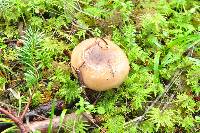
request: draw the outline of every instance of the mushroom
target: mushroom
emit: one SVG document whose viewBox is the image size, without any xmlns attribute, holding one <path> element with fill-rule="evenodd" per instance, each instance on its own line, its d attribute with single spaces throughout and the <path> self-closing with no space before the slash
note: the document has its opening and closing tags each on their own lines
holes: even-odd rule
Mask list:
<svg viewBox="0 0 200 133">
<path fill-rule="evenodd" d="M 80 84 L 90 89 L 98 91 L 104 91 L 110 89 L 119 87 L 122 83 L 124 79 L 128 76 L 129 70 L 130 69 L 128 60 L 126 55 L 120 47 L 109 40 L 100 38 L 93 38 L 89 39 L 86 39 L 76 46 L 72 52 L 71 59 L 71 65 L 73 73 L 79 80 Z"/>
</svg>

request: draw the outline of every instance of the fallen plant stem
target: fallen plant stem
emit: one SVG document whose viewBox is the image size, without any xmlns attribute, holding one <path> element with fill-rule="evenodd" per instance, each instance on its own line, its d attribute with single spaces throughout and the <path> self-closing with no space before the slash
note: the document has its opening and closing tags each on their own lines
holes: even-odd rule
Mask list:
<svg viewBox="0 0 200 133">
<path fill-rule="evenodd" d="M 42 132 L 46 132 L 48 131 L 48 127 L 51 120 L 50 118 L 47 119 L 42 121 L 38 121 L 32 122 L 28 124 L 25 125 L 26 128 L 28 128 L 28 131 L 32 131 L 33 132 L 38 130 Z M 91 115 L 86 113 L 82 113 L 80 116 L 74 113 L 70 113 L 72 114 L 67 114 L 64 119 L 63 123 L 66 123 L 68 121 L 73 120 L 74 122 L 80 118 L 80 119 L 89 123 L 89 122 L 94 121 L 90 119 L 92 119 L 92 116 Z M 56 132 L 59 128 L 60 122 L 60 118 L 61 120 L 60 116 L 57 116 L 53 118 L 52 121 L 53 124 L 52 125 L 53 132 Z M 73 128 L 72 129 L 73 131 Z"/>
<path fill-rule="evenodd" d="M 173 99 L 175 95 L 176 94 L 172 94 L 170 97 L 169 101 L 165 103 L 162 109 L 163 112 L 167 107 L 169 104 Z"/>
<path fill-rule="evenodd" d="M 171 80 L 170 84 L 168 85 L 165 86 L 168 87 L 168 86 L 171 87 L 177 80 L 180 76 L 183 71 L 177 71 L 174 76 Z M 163 95 L 163 97 L 165 97 L 167 93 L 165 92 Z M 163 99 L 160 101 L 163 102 Z M 160 105 L 161 107 L 161 104 Z"/>
<path fill-rule="evenodd" d="M 4 114 L 12 120 L 14 121 L 14 122 L 19 128 L 21 132 L 22 133 L 28 133 L 27 130 L 27 129 L 23 123 L 23 122 L 20 118 L 15 116 L 10 112 L 9 112 L 6 110 L 0 107 L 0 112 Z"/>
<path fill-rule="evenodd" d="M 170 83 L 169 84 L 165 86 L 165 92 L 157 96 L 157 98 L 152 102 L 150 106 L 147 107 L 143 115 L 142 115 L 131 120 L 127 122 L 126 122 L 124 126 L 126 127 L 130 125 L 132 123 L 136 123 L 136 127 L 139 123 L 139 122 L 143 121 L 147 113 L 152 109 L 162 96 L 164 96 L 169 90 L 175 82 L 178 77 L 180 76 L 183 71 L 182 70 L 178 70 L 178 72 L 177 72 L 178 74 L 175 74 L 172 79 Z"/>
<path fill-rule="evenodd" d="M 32 97 L 32 95 L 29 99 L 29 100 L 26 106 L 25 107 L 25 108 L 21 116 L 20 117 L 20 118 L 23 122 L 23 119 L 31 103 Z"/>
<path fill-rule="evenodd" d="M 12 120 L 13 120 L 15 124 L 19 127 L 21 133 L 28 133 L 28 130 L 23 123 L 23 119 L 29 107 L 31 102 L 32 96 L 29 98 L 29 100 L 26 106 L 25 107 L 25 108 L 21 116 L 20 117 L 14 116 L 14 115 L 3 108 L 0 107 L 0 112 L 4 114 Z"/>
</svg>

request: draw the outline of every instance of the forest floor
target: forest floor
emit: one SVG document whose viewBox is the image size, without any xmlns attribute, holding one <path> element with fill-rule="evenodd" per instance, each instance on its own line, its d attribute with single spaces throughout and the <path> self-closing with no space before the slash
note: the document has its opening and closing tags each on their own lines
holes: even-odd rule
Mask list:
<svg viewBox="0 0 200 133">
<path fill-rule="evenodd" d="M 196 0 L 95 0 L 4 0 L 0 2 L 0 131 L 4 133 L 21 131 L 22 132 L 65 132 L 82 133 L 86 132 L 97 133 L 118 133 L 151 132 L 200 133 L 200 2 Z M 120 87 L 101 92 L 94 91 L 80 86 L 79 81 L 72 73 L 70 65 L 72 49 L 83 40 L 94 37 L 98 37 L 111 40 L 119 46 L 127 55 L 130 65 L 130 71 L 128 77 Z"/>
</svg>

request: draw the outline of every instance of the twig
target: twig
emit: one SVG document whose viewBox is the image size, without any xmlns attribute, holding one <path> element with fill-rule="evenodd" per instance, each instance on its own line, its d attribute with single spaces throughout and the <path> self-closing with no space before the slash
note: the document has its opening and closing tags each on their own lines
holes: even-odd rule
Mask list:
<svg viewBox="0 0 200 133">
<path fill-rule="evenodd" d="M 174 98 L 175 94 L 172 94 L 170 97 L 169 101 L 165 103 L 162 109 L 162 111 L 164 111 L 172 100 Z"/>
<path fill-rule="evenodd" d="M 98 100 L 101 96 L 101 92 L 100 91 L 96 98 L 94 102 L 93 101 L 93 105 L 97 105 L 96 104 Z"/>
<path fill-rule="evenodd" d="M 32 98 L 32 95 L 29 99 L 29 100 L 26 106 L 25 107 L 25 108 L 21 116 L 20 117 L 20 118 L 23 122 L 23 119 L 25 115 L 26 114 L 31 102 Z"/>
<path fill-rule="evenodd" d="M 91 17 L 95 17 L 94 16 L 88 13 L 83 11 L 83 10 L 80 9 L 68 2 L 67 3 L 68 5 L 72 7 L 76 10 L 80 12 L 81 13 L 82 13 Z"/>
<path fill-rule="evenodd" d="M 166 85 L 166 87 L 169 86 L 170 87 L 175 83 L 180 76 L 183 71 L 177 71 L 174 76 L 171 80 L 172 81 L 168 84 L 170 85 Z M 167 93 L 165 93 L 164 92 L 163 97 L 165 97 Z M 162 99 L 161 102 L 163 101 Z M 160 105 L 161 107 L 161 104 Z"/>
<path fill-rule="evenodd" d="M 26 128 L 23 123 L 23 121 L 19 118 L 15 116 L 6 110 L 0 107 L 0 112 L 4 114 L 15 122 L 15 123 L 20 129 L 21 133 L 28 133 Z"/>
<path fill-rule="evenodd" d="M 49 117 L 48 119 L 42 121 L 38 121 L 32 122 L 29 124 L 25 124 L 26 128 L 28 128 L 31 133 L 31 131 L 33 132 L 37 130 L 41 131 L 42 132 L 47 132 L 49 123 L 50 121 Z M 89 114 L 82 113 L 80 116 L 74 113 L 69 114 L 65 115 L 65 119 L 64 117 L 63 123 L 64 127 L 66 127 L 65 123 L 69 121 L 74 121 L 75 123 L 78 119 L 79 119 L 88 123 L 91 123 L 92 116 Z M 59 130 L 60 122 L 60 118 L 61 120 L 60 116 L 57 116 L 52 119 L 53 126 L 52 124 L 53 128 L 53 132 L 57 132 L 58 128 Z M 74 131 L 75 133 L 75 124 L 74 122 L 74 126 L 72 128 L 72 132 Z M 89 117 L 90 119 L 87 118 Z"/>
<path fill-rule="evenodd" d="M 93 32 L 92 33 L 91 28 L 85 28 L 82 26 L 78 24 L 74 21 L 73 20 L 72 25 L 83 30 L 85 30 L 89 32 L 88 36 L 89 35 L 92 35 L 90 36 L 94 37 Z M 87 33 L 86 32 L 86 34 L 87 34 Z"/>
<path fill-rule="evenodd" d="M 21 132 L 22 133 L 28 133 L 28 129 L 26 127 L 23 123 L 23 119 L 29 107 L 31 102 L 32 96 L 29 98 L 29 100 L 21 116 L 19 117 L 15 116 L 11 113 L 4 109 L 0 107 L 0 112 L 4 114 L 12 120 L 14 121 L 14 122 L 19 128 Z"/>
<path fill-rule="evenodd" d="M 87 113 L 83 113 L 82 115 L 91 123 L 95 125 L 95 126 L 99 128 L 99 127 L 95 122 L 95 121 L 92 116 L 91 114 Z"/>
<path fill-rule="evenodd" d="M 159 95 L 151 104 L 151 105 L 147 107 L 144 113 L 144 114 L 129 121 L 125 123 L 125 127 L 127 127 L 129 124 L 137 122 L 136 123 L 137 126 L 138 124 L 138 123 L 142 121 L 142 119 L 143 121 L 146 115 L 149 111 L 150 110 L 151 110 L 161 97 L 166 94 L 175 82 L 178 76 L 176 78 L 176 74 L 172 79 L 170 83 L 168 84 L 170 85 L 166 85 L 165 88 L 165 92 Z M 178 71 L 178 75 L 180 76 L 183 71 L 181 70 L 182 71 Z"/>
</svg>

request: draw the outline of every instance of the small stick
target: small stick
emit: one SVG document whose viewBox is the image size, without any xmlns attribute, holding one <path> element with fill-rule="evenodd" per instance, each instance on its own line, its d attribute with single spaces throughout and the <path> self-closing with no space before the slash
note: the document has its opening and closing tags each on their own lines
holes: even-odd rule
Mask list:
<svg viewBox="0 0 200 133">
<path fill-rule="evenodd" d="M 93 103 L 93 105 L 97 105 L 96 104 L 98 100 L 101 96 L 101 92 L 100 91 L 96 99 Z"/>
<path fill-rule="evenodd" d="M 32 95 L 29 99 L 29 100 L 26 106 L 25 107 L 25 108 L 21 116 L 20 117 L 20 118 L 23 122 L 23 119 L 30 105 L 32 99 Z"/>
<path fill-rule="evenodd" d="M 171 82 L 166 86 L 165 87 L 165 92 L 162 94 L 158 95 L 158 97 L 152 102 L 150 106 L 147 107 L 144 113 L 144 114 L 129 121 L 125 123 L 125 126 L 127 126 L 132 123 L 137 122 L 136 125 L 138 125 L 138 123 L 142 121 L 142 119 L 143 121 L 146 115 L 149 111 L 150 110 L 151 110 L 161 97 L 166 94 L 175 82 L 176 78 L 177 80 L 176 74 L 172 79 L 175 79 L 173 81 L 171 80 Z M 179 71 L 178 73 L 179 77 L 183 71 Z"/>
<path fill-rule="evenodd" d="M 106 48 L 108 48 L 108 44 L 105 39 L 101 38 L 100 39 L 106 44 Z M 97 43 L 99 47 L 102 48 L 104 47 L 100 46 L 99 42 L 100 44 L 100 41 L 97 42 L 96 40 L 96 45 Z"/>
<path fill-rule="evenodd" d="M 72 67 L 74 70 L 78 78 L 79 84 L 81 87 L 85 88 L 86 87 L 83 79 L 82 72 L 80 70 L 81 66 L 82 68 L 85 63 L 85 61 L 84 61 L 79 68 L 75 68 L 73 65 Z"/>
<path fill-rule="evenodd" d="M 99 38 L 104 41 L 104 42 L 107 46 L 108 49 L 108 44 L 106 40 L 103 38 Z"/>
<path fill-rule="evenodd" d="M 15 121 L 14 122 L 19 128 L 21 132 L 22 133 L 28 133 L 28 131 L 24 124 L 23 123 L 23 119 L 29 107 L 31 102 L 32 96 L 29 98 L 29 100 L 21 116 L 19 117 L 14 116 L 13 114 L 4 109 L 0 107 L 0 112 L 1 112 L 11 119 L 11 120 Z"/>
<path fill-rule="evenodd" d="M 170 97 L 169 101 L 166 103 L 164 105 L 162 109 L 162 111 L 164 111 L 173 99 L 175 95 L 176 94 L 172 94 Z"/>
<path fill-rule="evenodd" d="M 21 133 L 28 133 L 26 127 L 24 125 L 22 120 L 21 119 L 21 118 L 15 116 L 6 110 L 0 107 L 0 112 L 4 114 L 15 122 L 15 123 L 20 129 Z"/>
</svg>

